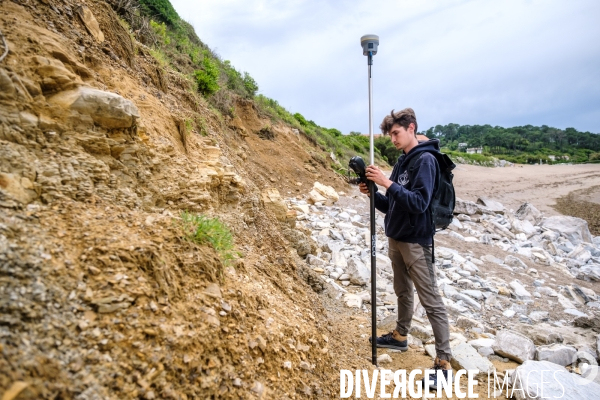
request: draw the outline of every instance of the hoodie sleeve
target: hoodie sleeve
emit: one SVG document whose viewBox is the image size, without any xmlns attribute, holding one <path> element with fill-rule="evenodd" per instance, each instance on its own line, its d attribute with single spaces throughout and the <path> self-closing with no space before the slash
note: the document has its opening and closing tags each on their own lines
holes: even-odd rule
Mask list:
<svg viewBox="0 0 600 400">
<path fill-rule="evenodd" d="M 437 170 L 437 162 L 434 156 L 428 153 L 423 153 L 415 163 L 415 168 L 416 172 L 411 178 L 412 182 L 410 190 L 395 182 L 387 189 L 386 196 L 392 197 L 397 204 L 396 206 L 408 212 L 415 214 L 419 214 L 426 211 L 433 195 Z"/>
<path fill-rule="evenodd" d="M 383 213 L 387 213 L 389 208 L 389 201 L 386 192 L 386 196 L 382 194 L 377 191 L 377 187 L 375 185 L 375 208 Z"/>
</svg>

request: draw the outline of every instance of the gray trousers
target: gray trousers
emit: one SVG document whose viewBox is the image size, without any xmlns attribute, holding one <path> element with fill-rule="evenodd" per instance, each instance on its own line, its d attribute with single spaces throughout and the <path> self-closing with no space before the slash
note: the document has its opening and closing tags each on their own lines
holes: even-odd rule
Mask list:
<svg viewBox="0 0 600 400">
<path fill-rule="evenodd" d="M 435 266 L 432 262 L 431 246 L 423 246 L 419 244 L 400 242 L 389 237 L 389 256 L 392 262 L 394 278 L 394 290 L 398 298 L 398 317 L 395 331 L 404 336 L 408 334 L 410 328 L 414 310 L 414 288 L 416 288 L 419 299 L 426 312 L 434 333 L 436 353 L 440 359 L 450 361 L 451 357 L 451 350 L 449 340 L 449 324 L 446 308 L 439 293 L 436 281 Z"/>
</svg>

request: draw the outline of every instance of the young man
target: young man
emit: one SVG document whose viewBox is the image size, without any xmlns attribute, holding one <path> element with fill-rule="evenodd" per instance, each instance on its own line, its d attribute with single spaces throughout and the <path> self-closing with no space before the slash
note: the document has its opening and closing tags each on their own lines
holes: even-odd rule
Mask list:
<svg viewBox="0 0 600 400">
<path fill-rule="evenodd" d="M 449 325 L 446 309 L 438 290 L 436 279 L 435 266 L 432 262 L 432 243 L 435 229 L 429 207 L 439 179 L 439 169 L 435 156 L 429 152 L 439 152 L 439 141 L 435 139 L 419 143 L 416 137 L 417 121 L 414 112 L 410 107 L 385 117 L 380 127 L 384 134 L 389 134 L 394 146 L 404 152 L 396 162 L 389 180 L 380 169 L 372 165 L 367 167 L 366 174 L 368 179 L 386 188 L 386 195 L 375 192 L 375 208 L 386 214 L 384 221 L 386 235 L 389 241 L 389 256 L 392 261 L 394 280 L 394 290 L 398 298 L 398 317 L 395 330 L 376 339 L 377 346 L 404 351 L 408 349 L 407 338 L 413 314 L 414 299 L 413 286 L 416 290 L 422 305 L 425 309 L 433 330 L 435 339 L 436 356 L 434 370 L 442 369 L 445 376 L 449 375 L 451 354 L 449 339 Z M 437 389 L 437 380 L 435 375 L 430 375 L 430 388 Z M 360 184 L 360 192 L 369 195 L 367 184 Z M 412 158 L 416 158 L 410 170 L 407 169 Z"/>
</svg>

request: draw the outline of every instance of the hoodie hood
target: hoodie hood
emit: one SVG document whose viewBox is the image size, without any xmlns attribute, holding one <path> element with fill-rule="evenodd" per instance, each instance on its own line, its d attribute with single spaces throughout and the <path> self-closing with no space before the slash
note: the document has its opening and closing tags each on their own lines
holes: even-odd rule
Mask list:
<svg viewBox="0 0 600 400">
<path fill-rule="evenodd" d="M 434 152 L 438 153 L 440 152 L 439 141 L 438 139 L 429 139 L 431 140 L 419 142 L 419 144 L 410 150 L 408 154 L 403 154 L 398 158 L 397 162 L 401 168 L 407 163 L 414 157 L 419 157 L 420 153 L 424 151 Z"/>
</svg>

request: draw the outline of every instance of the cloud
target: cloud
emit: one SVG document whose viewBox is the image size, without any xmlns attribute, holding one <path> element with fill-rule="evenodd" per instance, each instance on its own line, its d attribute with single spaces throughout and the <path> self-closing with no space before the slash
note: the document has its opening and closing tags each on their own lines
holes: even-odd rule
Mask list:
<svg viewBox="0 0 600 400">
<path fill-rule="evenodd" d="M 178 13 L 193 24 L 200 38 L 240 70 L 249 72 L 259 84 L 260 92 L 323 126 L 338 128 L 344 132 L 368 130 L 367 65 L 360 46 L 360 37 L 368 32 L 378 34 L 381 39 L 379 53 L 375 56 L 373 69 L 375 126 L 393 108 L 414 107 L 421 128 L 452 122 L 463 124 L 520 125 L 548 125 L 600 132 L 600 76 L 597 72 L 600 61 L 600 25 L 596 22 L 600 11 L 600 2 L 589 0 L 568 3 L 560 0 L 506 0 L 499 2 L 457 0 L 431 1 L 404 0 L 346 1 L 264 1 L 208 0 L 200 2 L 185 2 L 179 0 L 172 2 Z"/>
</svg>

